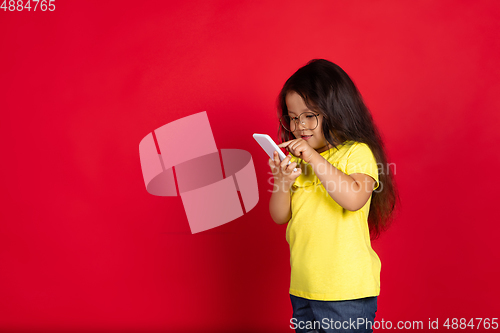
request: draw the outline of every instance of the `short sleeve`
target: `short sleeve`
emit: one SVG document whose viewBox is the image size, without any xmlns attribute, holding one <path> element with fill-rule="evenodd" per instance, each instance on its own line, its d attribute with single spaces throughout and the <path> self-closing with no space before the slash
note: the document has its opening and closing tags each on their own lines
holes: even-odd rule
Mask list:
<svg viewBox="0 0 500 333">
<path fill-rule="evenodd" d="M 375 158 L 371 150 L 367 144 L 363 143 L 355 143 L 351 148 L 347 156 L 347 160 L 345 170 L 347 175 L 355 173 L 361 173 L 366 174 L 372 177 L 376 182 L 374 190 L 379 187 L 378 166 Z"/>
</svg>

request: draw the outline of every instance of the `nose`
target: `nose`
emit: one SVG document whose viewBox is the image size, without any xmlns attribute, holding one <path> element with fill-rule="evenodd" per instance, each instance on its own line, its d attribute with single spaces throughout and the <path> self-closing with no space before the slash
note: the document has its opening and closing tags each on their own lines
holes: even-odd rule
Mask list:
<svg viewBox="0 0 500 333">
<path fill-rule="evenodd" d="M 306 128 L 304 123 L 299 120 L 301 119 L 296 119 L 294 120 L 295 122 L 295 128 L 296 126 L 295 130 L 303 130 L 303 129 L 307 130 L 307 128 Z"/>
</svg>

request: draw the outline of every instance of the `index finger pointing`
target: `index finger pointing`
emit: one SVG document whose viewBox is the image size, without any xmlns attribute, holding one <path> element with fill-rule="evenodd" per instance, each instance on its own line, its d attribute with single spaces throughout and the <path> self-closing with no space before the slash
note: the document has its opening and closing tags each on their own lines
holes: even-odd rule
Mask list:
<svg viewBox="0 0 500 333">
<path fill-rule="evenodd" d="M 295 141 L 293 140 L 289 140 L 291 141 L 287 141 L 280 144 L 277 146 L 283 148 L 288 146 L 292 141 Z"/>
</svg>

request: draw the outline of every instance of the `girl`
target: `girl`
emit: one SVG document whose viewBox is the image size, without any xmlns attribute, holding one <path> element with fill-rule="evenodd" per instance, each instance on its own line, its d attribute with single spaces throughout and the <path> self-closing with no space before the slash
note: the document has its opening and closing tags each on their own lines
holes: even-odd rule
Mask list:
<svg viewBox="0 0 500 333">
<path fill-rule="evenodd" d="M 290 326 L 297 332 L 371 332 L 377 306 L 377 297 L 380 291 L 380 276 L 381 262 L 371 246 L 370 239 L 377 238 L 388 226 L 398 198 L 391 169 L 383 169 L 387 164 L 382 139 L 358 90 L 347 74 L 337 65 L 326 60 L 320 59 L 311 61 L 292 75 L 285 83 L 279 95 L 278 108 L 282 146 L 291 153 L 280 163 L 277 152 L 269 162 L 274 178 L 274 189 L 270 201 L 270 215 L 277 224 L 287 223 L 286 238 L 290 248 L 291 278 L 289 291 L 293 310 Z"/>
</svg>

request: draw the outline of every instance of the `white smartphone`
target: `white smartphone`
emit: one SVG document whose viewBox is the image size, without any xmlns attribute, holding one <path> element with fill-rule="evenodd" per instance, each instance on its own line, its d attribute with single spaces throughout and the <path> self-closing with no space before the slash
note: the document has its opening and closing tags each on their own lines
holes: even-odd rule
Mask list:
<svg viewBox="0 0 500 333">
<path fill-rule="evenodd" d="M 278 146 L 272 139 L 269 135 L 265 134 L 260 134 L 254 133 L 253 136 L 254 138 L 264 150 L 268 155 L 271 159 L 274 159 L 274 151 L 277 151 L 281 162 L 282 161 L 286 158 L 286 156 L 283 152 Z M 294 168 L 294 171 L 297 171 L 297 168 Z M 288 164 L 292 163 L 291 162 L 290 160 Z"/>
</svg>

